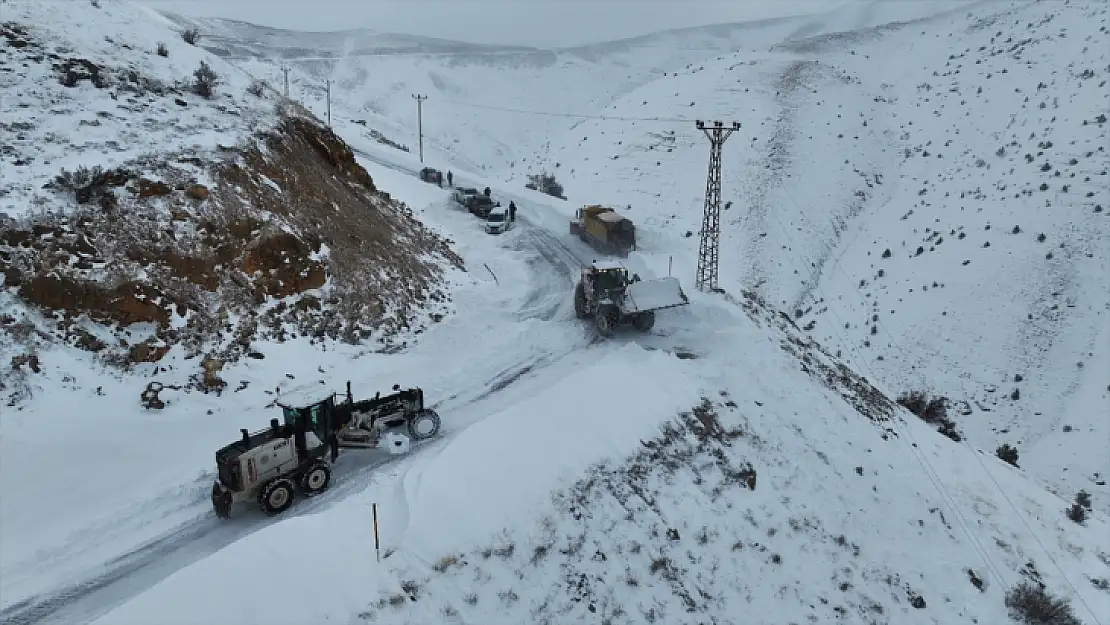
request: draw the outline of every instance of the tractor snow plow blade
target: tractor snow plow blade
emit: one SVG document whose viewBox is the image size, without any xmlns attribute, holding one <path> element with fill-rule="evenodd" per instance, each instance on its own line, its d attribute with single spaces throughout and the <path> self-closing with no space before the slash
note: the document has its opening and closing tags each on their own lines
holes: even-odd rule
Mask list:
<svg viewBox="0 0 1110 625">
<path fill-rule="evenodd" d="M 689 301 L 687 296 L 682 290 L 678 279 L 674 277 L 665 277 L 656 279 L 634 282 L 627 287 L 624 309 L 625 314 L 631 314 L 664 309 L 687 305 Z"/>
<path fill-rule="evenodd" d="M 229 518 L 233 500 L 233 495 L 231 491 L 225 488 L 218 482 L 214 482 L 211 495 L 212 504 L 218 518 L 225 519 Z"/>
</svg>

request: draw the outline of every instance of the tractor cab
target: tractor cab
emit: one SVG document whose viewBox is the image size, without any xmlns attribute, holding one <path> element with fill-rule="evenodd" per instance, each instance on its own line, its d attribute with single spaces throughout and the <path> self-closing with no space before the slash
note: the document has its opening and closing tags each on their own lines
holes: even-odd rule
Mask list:
<svg viewBox="0 0 1110 625">
<path fill-rule="evenodd" d="M 618 263 L 605 261 L 599 262 L 595 260 L 587 270 L 587 276 L 592 286 L 593 293 L 600 299 L 618 299 L 629 284 L 639 281 L 639 276 L 634 274 L 630 280 L 626 268 Z"/>
</svg>

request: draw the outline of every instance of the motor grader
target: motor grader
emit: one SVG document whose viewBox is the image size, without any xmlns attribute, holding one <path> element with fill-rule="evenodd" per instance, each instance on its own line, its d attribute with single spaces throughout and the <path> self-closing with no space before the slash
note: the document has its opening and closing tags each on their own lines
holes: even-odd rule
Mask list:
<svg viewBox="0 0 1110 625">
<path fill-rule="evenodd" d="M 380 392 L 370 399 L 354 401 L 348 381 L 344 400 L 338 402 L 336 393 L 320 386 L 308 387 L 280 395 L 275 404 L 283 410 L 283 422 L 272 418 L 268 429 L 252 432 L 241 428 L 242 439 L 221 448 L 216 454 L 218 477 L 212 486 L 211 501 L 218 518 L 229 518 L 233 503 L 255 500 L 265 514 L 272 516 L 286 511 L 292 504 L 296 490 L 307 496 L 314 496 L 326 490 L 330 484 L 332 463 L 337 459 L 340 448 L 377 449 L 383 432 L 390 428 L 405 426 L 412 441 L 419 441 L 434 437 L 440 430 L 440 419 L 436 411 L 425 406 L 423 391 L 419 388 L 402 389 L 396 384 L 391 394 L 382 397 Z"/>
<path fill-rule="evenodd" d="M 601 336 L 611 336 L 620 325 L 629 324 L 641 332 L 649 332 L 655 324 L 655 312 L 688 304 L 688 298 L 682 290 L 677 278 L 671 277 L 643 280 L 636 274 L 629 276 L 627 269 L 618 263 L 596 261 L 582 269 L 580 279 L 575 289 L 574 302 L 576 316 L 580 319 L 588 319 L 592 317 Z"/>
</svg>

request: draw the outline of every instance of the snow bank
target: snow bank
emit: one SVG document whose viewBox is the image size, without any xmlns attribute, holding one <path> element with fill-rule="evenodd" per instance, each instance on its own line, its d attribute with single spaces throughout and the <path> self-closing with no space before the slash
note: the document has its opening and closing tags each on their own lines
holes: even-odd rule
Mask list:
<svg viewBox="0 0 1110 625">
<path fill-rule="evenodd" d="M 192 566 L 182 569 L 142 595 L 94 622 L 98 625 L 195 625 L 199 623 L 316 623 L 334 619 L 343 622 L 364 605 L 367 590 L 374 587 L 375 569 L 373 528 L 370 507 L 352 500 L 335 508 L 328 514 L 309 515 L 287 519 L 241 540 Z"/>
<path fill-rule="evenodd" d="M 437 559 L 453 549 L 486 541 L 506 527 L 530 523 L 550 506 L 550 492 L 561 482 L 579 477 L 588 465 L 609 457 L 622 457 L 637 449 L 640 440 L 658 435 L 659 425 L 699 399 L 699 383 L 688 376 L 679 360 L 661 352 L 647 352 L 638 346 L 630 345 L 602 354 L 593 366 L 566 376 L 542 392 L 469 428 L 433 459 L 408 475 L 410 522 L 404 545 L 427 558 Z"/>
</svg>

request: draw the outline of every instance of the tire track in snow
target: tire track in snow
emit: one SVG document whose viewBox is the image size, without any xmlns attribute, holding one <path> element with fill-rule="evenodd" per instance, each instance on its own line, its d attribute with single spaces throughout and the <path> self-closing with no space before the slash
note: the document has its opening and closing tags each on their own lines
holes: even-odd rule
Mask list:
<svg viewBox="0 0 1110 625">
<path fill-rule="evenodd" d="M 9 625 L 86 622 L 96 619 L 180 570 L 247 536 L 283 519 L 318 512 L 370 486 L 373 473 L 392 462 L 412 457 L 427 446 L 443 447 L 455 435 L 481 419 L 477 417 L 454 431 L 445 426 L 443 435 L 432 440 L 412 443 L 410 454 L 395 456 L 379 451 L 342 454 L 337 460 L 330 488 L 319 496 L 297 499 L 292 508 L 279 517 L 272 518 L 249 506 L 240 506 L 230 523 L 214 518 L 208 500 L 208 484 L 215 479 L 215 471 L 207 472 L 197 479 L 190 502 L 170 504 L 169 511 L 196 510 L 193 517 L 129 552 L 115 557 L 97 568 L 100 572 L 51 592 L 30 597 L 0 609 L 0 624 Z M 536 253 L 535 284 L 520 318 L 553 321 L 560 311 L 571 304 L 569 287 L 576 278 L 581 259 L 552 233 L 521 218 L 522 225 L 529 225 L 524 236 L 517 238 L 525 248 Z M 533 375 L 580 349 L 597 342 L 583 329 L 573 335 L 575 339 L 558 349 L 536 353 L 498 372 L 480 388 L 470 393 L 459 391 L 435 405 L 438 409 L 457 409 L 475 405 L 501 392 L 523 378 Z M 147 506 L 161 500 L 180 502 L 181 487 L 174 487 L 146 502 Z M 402 172 L 415 173 L 404 167 L 380 163 Z"/>
</svg>

